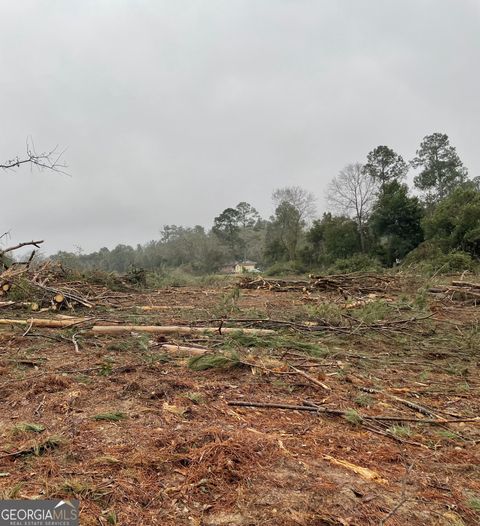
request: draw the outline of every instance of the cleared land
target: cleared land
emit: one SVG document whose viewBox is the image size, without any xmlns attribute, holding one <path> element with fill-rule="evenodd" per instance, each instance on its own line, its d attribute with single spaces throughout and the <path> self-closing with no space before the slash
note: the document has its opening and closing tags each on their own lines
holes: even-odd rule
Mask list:
<svg viewBox="0 0 480 526">
<path fill-rule="evenodd" d="M 445 288 L 456 276 L 429 283 L 419 277 L 399 276 L 357 276 L 333 288 L 277 281 L 212 288 L 172 288 L 149 292 L 113 292 L 98 285 L 69 284 L 95 305 L 61 313 L 88 318 L 66 328 L 43 328 L 29 322 L 32 312 L 18 302 L 0 308 L 2 318 L 27 321 L 22 327 L 8 322 L 0 326 L 0 497 L 5 498 L 80 498 L 82 525 L 381 525 L 456 526 L 480 524 L 480 450 L 479 308 L 473 298 Z M 221 327 L 212 333 L 168 334 L 129 331 L 116 334 L 93 333 L 91 327 L 124 325 L 143 326 Z M 221 332 L 223 327 L 272 330 L 266 333 Z M 57 312 L 44 311 L 34 317 L 69 321 Z M 229 405 L 233 402 L 258 403 L 268 407 Z M 268 404 L 302 407 L 281 409 Z M 436 294 L 425 291 L 437 286 Z"/>
</svg>

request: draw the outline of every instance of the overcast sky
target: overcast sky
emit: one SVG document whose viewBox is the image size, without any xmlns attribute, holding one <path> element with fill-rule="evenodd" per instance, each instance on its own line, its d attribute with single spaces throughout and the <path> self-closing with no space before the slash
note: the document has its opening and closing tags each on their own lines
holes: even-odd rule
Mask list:
<svg viewBox="0 0 480 526">
<path fill-rule="evenodd" d="M 297 184 L 316 194 L 320 214 L 325 208 L 323 196 L 329 181 L 346 163 L 362 161 L 373 147 L 386 143 L 410 160 L 423 136 L 435 131 L 446 132 L 472 175 L 480 175 L 480 0 L 152 0 L 148 1 L 0 0 L 0 160 L 24 154 L 26 137 L 33 136 L 38 151 L 58 145 L 66 150 L 69 176 L 21 169 L 0 174 L 0 231 L 11 230 L 11 241 L 46 238 L 46 253 L 79 246 L 88 251 L 122 242 L 136 245 L 157 237 L 162 224 L 207 225 L 225 208 L 247 200 L 266 217 L 272 212 L 271 195 L 273 188 Z"/>
</svg>

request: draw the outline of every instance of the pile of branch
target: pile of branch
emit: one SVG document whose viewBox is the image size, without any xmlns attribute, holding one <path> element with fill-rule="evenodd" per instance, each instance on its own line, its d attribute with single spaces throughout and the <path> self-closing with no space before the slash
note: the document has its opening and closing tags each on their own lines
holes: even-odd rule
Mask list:
<svg viewBox="0 0 480 526">
<path fill-rule="evenodd" d="M 282 292 L 299 291 L 308 293 L 316 291 L 330 291 L 339 293 L 345 296 L 358 295 L 363 295 L 375 293 L 384 293 L 388 290 L 396 289 L 396 280 L 394 276 L 388 275 L 382 275 L 375 273 L 354 273 L 350 274 L 343 274 L 319 276 L 310 275 L 308 280 L 277 279 L 258 277 L 243 277 L 239 283 L 239 287 L 243 289 L 259 289 L 270 290 L 276 292 Z"/>
<path fill-rule="evenodd" d="M 28 271 L 36 252 L 35 250 L 32 251 L 27 261 L 22 262 L 10 261 L 9 258 L 11 253 L 26 246 L 33 246 L 37 248 L 45 241 L 41 240 L 20 243 L 16 245 L 8 247 L 0 251 L 0 296 L 6 296 L 11 289 L 13 282 Z M 2 238 L 7 234 L 3 234 Z"/>
<path fill-rule="evenodd" d="M 474 304 L 480 304 L 480 283 L 474 283 L 462 281 L 452 281 L 451 285 L 447 286 L 438 286 L 429 288 L 428 292 L 435 294 L 440 294 L 445 297 L 455 301 L 462 301 Z"/>
<path fill-rule="evenodd" d="M 50 283 L 64 270 L 50 260 L 35 268 L 31 265 L 36 252 L 32 251 L 27 261 L 10 261 L 9 256 L 12 252 L 27 246 L 33 246 L 38 249 L 44 240 L 32 240 L 9 247 L 0 251 L 0 295 L 9 301 L 3 301 L 0 306 L 5 307 L 10 306 L 26 308 L 36 311 L 48 308 L 54 310 L 59 310 L 63 308 L 72 308 L 77 305 L 91 308 L 95 305 L 76 290 L 68 287 L 58 287 Z M 12 301 L 9 297 L 15 289 L 19 290 L 15 297 L 22 297 L 22 301 Z"/>
</svg>

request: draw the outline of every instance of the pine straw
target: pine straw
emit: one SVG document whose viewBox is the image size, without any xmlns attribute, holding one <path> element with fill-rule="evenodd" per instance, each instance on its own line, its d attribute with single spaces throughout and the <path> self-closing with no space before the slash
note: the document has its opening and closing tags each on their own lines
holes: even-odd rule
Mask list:
<svg viewBox="0 0 480 526">
<path fill-rule="evenodd" d="M 225 506 L 231 505 L 235 502 L 236 490 L 257 473 L 274 464 L 284 454 L 276 439 L 247 430 L 233 430 L 229 432 L 218 427 L 210 427 L 199 430 L 185 439 L 173 431 L 169 437 L 163 437 L 161 443 L 167 444 L 158 450 L 157 457 L 163 464 L 167 463 L 175 471 L 182 476 L 183 480 L 177 487 L 170 489 L 174 493 L 178 492 L 182 497 L 199 502 Z M 155 464 L 155 460 L 150 458 L 143 460 Z M 137 462 L 142 459 L 137 457 Z"/>
</svg>

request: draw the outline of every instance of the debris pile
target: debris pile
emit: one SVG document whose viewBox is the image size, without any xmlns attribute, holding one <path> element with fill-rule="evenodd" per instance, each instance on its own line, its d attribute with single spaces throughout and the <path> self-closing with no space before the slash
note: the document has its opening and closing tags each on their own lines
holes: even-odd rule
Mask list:
<svg viewBox="0 0 480 526">
<path fill-rule="evenodd" d="M 452 281 L 451 285 L 445 286 L 438 286 L 429 288 L 428 292 L 435 294 L 439 294 L 446 298 L 448 298 L 453 301 L 461 301 L 470 303 L 475 305 L 480 304 L 480 283 L 474 283 L 462 281 Z"/>
<path fill-rule="evenodd" d="M 9 257 L 12 252 L 29 245 L 38 248 L 43 241 L 31 241 L 13 246 L 0 251 L 0 308 L 8 307 L 26 309 L 37 312 L 67 310 L 73 310 L 78 307 L 91 309 L 95 306 L 108 306 L 115 307 L 119 299 L 124 299 L 122 293 L 113 291 L 127 291 L 131 289 L 132 284 L 142 283 L 145 277 L 143 269 L 134 269 L 132 278 L 129 274 L 123 279 L 115 274 L 96 272 L 91 272 L 86 280 L 80 275 L 76 275 L 66 271 L 59 262 L 48 260 L 41 262 L 34 261 L 35 249 L 26 261 L 14 261 Z"/>
<path fill-rule="evenodd" d="M 346 296 L 365 295 L 375 293 L 383 293 L 399 288 L 395 276 L 370 273 L 353 273 L 351 274 L 325 275 L 321 276 L 310 275 L 308 280 L 280 279 L 274 279 L 259 277 L 243 277 L 239 283 L 239 287 L 243 289 L 260 289 L 269 290 L 275 292 L 283 292 L 300 291 L 306 293 L 310 293 L 315 291 L 324 292 L 336 292 Z"/>
</svg>

